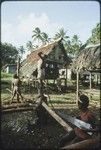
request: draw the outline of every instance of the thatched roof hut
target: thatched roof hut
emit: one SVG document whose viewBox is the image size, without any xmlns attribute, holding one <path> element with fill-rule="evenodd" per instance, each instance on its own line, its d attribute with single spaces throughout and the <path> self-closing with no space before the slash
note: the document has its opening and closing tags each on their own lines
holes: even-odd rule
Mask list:
<svg viewBox="0 0 101 150">
<path fill-rule="evenodd" d="M 77 71 L 89 70 L 93 70 L 100 69 L 100 53 L 101 55 L 100 48 L 100 44 L 97 45 L 89 46 L 88 46 L 84 49 L 80 51 L 78 55 L 75 59 L 72 64 L 72 69 L 74 72 Z"/>
<path fill-rule="evenodd" d="M 61 39 L 59 39 L 46 45 L 42 46 L 39 48 L 35 50 L 29 55 L 27 57 L 22 63 L 21 65 L 20 72 L 21 76 L 28 76 L 30 77 L 37 68 L 37 65 L 40 58 L 38 55 L 39 52 L 41 52 L 46 55 L 47 55 L 47 61 L 52 62 L 59 64 L 60 64 L 61 68 L 62 67 L 65 65 L 69 65 L 71 61 L 72 60 L 68 57 L 64 47 Z"/>
</svg>

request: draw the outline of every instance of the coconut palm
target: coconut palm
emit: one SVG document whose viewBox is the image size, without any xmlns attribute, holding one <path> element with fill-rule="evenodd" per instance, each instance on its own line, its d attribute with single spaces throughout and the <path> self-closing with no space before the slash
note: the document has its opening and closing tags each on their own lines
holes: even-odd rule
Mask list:
<svg viewBox="0 0 101 150">
<path fill-rule="evenodd" d="M 76 35 L 74 35 L 71 41 L 71 52 L 74 56 L 75 55 L 79 52 L 80 48 L 82 45 L 81 41 L 80 41 L 78 36 Z"/>
<path fill-rule="evenodd" d="M 31 52 L 33 49 L 33 45 L 31 41 L 29 41 L 26 43 L 26 47 L 29 49 L 27 50 Z"/>
<path fill-rule="evenodd" d="M 45 44 L 50 42 L 50 38 L 49 38 L 48 34 L 47 34 L 44 32 L 42 32 L 42 40 L 43 38 L 42 42 Z"/>
<path fill-rule="evenodd" d="M 32 36 L 33 40 L 38 41 L 38 45 L 41 40 L 42 43 L 43 40 L 41 31 L 39 27 L 36 27 L 33 31 L 33 35 Z"/>
<path fill-rule="evenodd" d="M 18 50 L 19 50 L 19 53 L 23 55 L 25 52 L 25 50 L 23 46 L 20 46 Z"/>
<path fill-rule="evenodd" d="M 59 38 L 63 39 L 63 41 L 68 41 L 66 40 L 70 37 L 66 35 L 67 31 L 64 31 L 64 28 L 62 28 L 58 30 L 60 31 L 56 33 L 54 39 L 58 39 Z"/>
<path fill-rule="evenodd" d="M 101 32 L 100 27 L 100 23 L 97 23 L 96 27 L 94 28 L 93 28 L 91 37 L 87 40 L 87 43 L 90 44 L 96 44 L 100 43 L 100 36 Z"/>
<path fill-rule="evenodd" d="M 19 54 L 20 58 L 21 60 L 22 58 L 22 57 L 25 52 L 25 50 L 23 46 L 20 46 L 18 49 Z"/>
</svg>

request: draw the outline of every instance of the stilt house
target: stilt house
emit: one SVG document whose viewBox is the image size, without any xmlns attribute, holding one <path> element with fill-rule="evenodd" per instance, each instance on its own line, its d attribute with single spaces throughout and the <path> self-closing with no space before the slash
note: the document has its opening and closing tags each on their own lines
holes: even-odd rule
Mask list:
<svg viewBox="0 0 101 150">
<path fill-rule="evenodd" d="M 45 78 L 48 79 L 56 79 L 59 75 L 59 70 L 60 68 L 64 68 L 65 66 L 69 66 L 71 62 L 71 59 L 68 57 L 64 47 L 61 39 L 59 39 L 55 41 L 40 47 L 35 50 L 33 50 L 31 54 L 27 56 L 27 58 L 22 62 L 20 70 L 20 75 L 23 76 L 29 76 L 29 77 L 35 74 L 37 68 L 38 62 L 40 58 L 38 55 L 39 52 L 41 52 L 46 55 L 47 55 L 47 57 L 45 69 Z"/>
</svg>

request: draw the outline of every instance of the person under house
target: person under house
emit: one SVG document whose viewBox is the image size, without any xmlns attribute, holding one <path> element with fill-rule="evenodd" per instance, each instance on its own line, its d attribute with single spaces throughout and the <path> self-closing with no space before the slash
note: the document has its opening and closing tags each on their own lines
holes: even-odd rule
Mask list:
<svg viewBox="0 0 101 150">
<path fill-rule="evenodd" d="M 43 88 L 45 77 L 45 68 L 46 62 L 45 64 L 46 56 L 46 55 L 41 52 L 39 52 L 38 55 L 40 58 L 38 62 L 38 71 L 37 69 L 38 73 L 37 77 L 38 79 L 38 94 L 41 96 L 43 93 Z"/>
<path fill-rule="evenodd" d="M 38 53 L 39 58 L 40 56 L 40 60 L 38 62 L 38 70 L 37 68 L 38 74 L 37 76 L 38 80 L 38 97 L 37 106 L 35 110 L 37 117 L 37 121 L 36 119 L 35 125 L 39 126 L 37 127 L 42 127 L 47 124 L 47 113 L 45 109 L 43 108 L 42 103 L 43 102 L 47 103 L 47 97 L 44 92 L 44 86 L 45 72 L 45 63 L 46 55 L 44 55 L 41 51 L 40 53 Z"/>
<path fill-rule="evenodd" d="M 23 99 L 20 88 L 21 84 L 21 82 L 18 76 L 16 75 L 18 74 L 14 74 L 13 76 L 12 85 L 12 94 L 11 103 L 13 103 L 14 97 L 17 95 L 18 96 L 17 101 L 20 102 L 19 100 L 19 96 L 20 96 L 22 101 L 23 101 Z"/>
</svg>

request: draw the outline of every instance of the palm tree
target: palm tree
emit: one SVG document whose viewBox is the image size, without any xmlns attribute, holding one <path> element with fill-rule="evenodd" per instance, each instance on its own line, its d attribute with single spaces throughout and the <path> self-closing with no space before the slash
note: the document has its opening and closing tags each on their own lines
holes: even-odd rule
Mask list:
<svg viewBox="0 0 101 150">
<path fill-rule="evenodd" d="M 42 43 L 43 40 L 41 31 L 39 27 L 36 27 L 33 31 L 32 39 L 33 38 L 36 42 L 37 40 L 39 45 L 40 40 Z"/>
<path fill-rule="evenodd" d="M 97 23 L 96 27 L 94 28 L 93 28 L 91 37 L 87 40 L 87 43 L 90 44 L 96 44 L 100 43 L 100 36 L 101 32 L 100 27 L 100 23 Z"/>
<path fill-rule="evenodd" d="M 26 47 L 29 49 L 27 50 L 31 52 L 33 48 L 33 45 L 31 41 L 29 41 L 26 43 Z"/>
<path fill-rule="evenodd" d="M 80 48 L 82 45 L 81 41 L 80 41 L 78 36 L 76 35 L 74 35 L 71 41 L 71 51 L 73 55 L 75 55 L 79 52 Z"/>
<path fill-rule="evenodd" d="M 19 51 L 19 55 L 23 55 L 25 52 L 25 50 L 23 46 L 20 46 L 18 50 Z"/>
<path fill-rule="evenodd" d="M 50 38 L 49 38 L 48 34 L 47 34 L 44 32 L 42 32 L 42 38 L 43 38 L 42 42 L 45 44 L 50 42 Z"/>
<path fill-rule="evenodd" d="M 64 31 L 64 28 L 59 29 L 59 32 L 56 33 L 54 39 L 58 39 L 59 38 L 64 39 L 62 40 L 66 42 L 66 40 L 70 37 L 66 35 L 67 31 Z"/>
<path fill-rule="evenodd" d="M 64 46 L 66 51 L 68 52 L 66 53 L 71 53 L 71 41 L 69 40 L 66 42 L 65 42 Z"/>
<path fill-rule="evenodd" d="M 76 35 L 74 35 L 72 39 L 72 43 L 75 44 L 81 45 L 81 41 L 80 41 L 78 36 Z"/>
<path fill-rule="evenodd" d="M 25 50 L 23 46 L 20 46 L 18 50 L 20 58 L 20 60 L 25 52 Z"/>
</svg>

